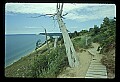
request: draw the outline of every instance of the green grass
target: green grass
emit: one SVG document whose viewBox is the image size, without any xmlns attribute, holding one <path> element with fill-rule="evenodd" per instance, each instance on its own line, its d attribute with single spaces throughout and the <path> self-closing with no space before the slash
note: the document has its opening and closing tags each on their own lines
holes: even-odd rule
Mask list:
<svg viewBox="0 0 120 82">
<path fill-rule="evenodd" d="M 67 66 L 68 66 L 68 62 L 66 53 L 65 48 L 65 46 L 63 45 L 60 47 L 55 48 L 57 49 L 52 48 L 52 44 L 50 44 L 50 46 L 52 49 L 51 48 L 50 52 L 48 56 L 48 50 L 44 52 L 41 53 L 42 50 L 46 49 L 45 47 L 39 51 L 38 52 L 38 53 L 35 52 L 30 54 L 30 55 L 23 57 L 19 60 L 17 61 L 13 64 L 5 68 L 5 76 L 8 77 L 19 77 L 34 78 L 53 78 L 57 77 L 57 76 L 63 69 L 64 68 Z"/>
<path fill-rule="evenodd" d="M 32 53 L 29 55 L 21 58 L 21 59 L 10 66 L 6 68 L 5 69 L 5 76 L 8 77 L 23 77 L 30 78 L 28 77 L 33 78 L 56 78 L 59 73 L 61 73 L 62 70 L 67 66 L 68 66 L 68 59 L 66 53 L 65 47 L 64 44 L 62 46 L 58 46 L 55 50 L 53 47 L 53 42 L 50 42 L 49 45 L 50 49 L 50 53 L 48 55 L 48 50 L 46 50 L 47 46 L 47 45 L 38 51 L 38 53 L 36 52 Z M 74 49 L 86 48 L 85 45 L 85 37 L 83 36 L 79 36 L 77 37 L 73 39 L 72 39 L 74 47 L 76 48 Z M 90 44 L 89 42 L 88 44 Z"/>
<path fill-rule="evenodd" d="M 64 67 L 68 65 L 67 57 L 65 53 L 65 47 L 63 46 L 61 47 L 54 49 L 56 50 L 53 49 L 49 55 L 45 54 L 47 55 L 43 55 L 35 59 L 34 64 L 31 66 L 34 66 L 30 69 L 32 69 L 31 75 L 33 76 L 31 77 L 38 78 L 53 78 L 57 77 L 57 76 Z"/>
<path fill-rule="evenodd" d="M 92 38 L 88 37 L 89 38 L 87 42 L 88 42 L 88 45 L 86 47 L 86 38 L 83 34 L 83 36 L 79 36 L 73 39 L 72 41 L 76 51 L 79 51 L 80 48 L 82 48 L 86 49 L 91 47 L 91 39 Z"/>
</svg>

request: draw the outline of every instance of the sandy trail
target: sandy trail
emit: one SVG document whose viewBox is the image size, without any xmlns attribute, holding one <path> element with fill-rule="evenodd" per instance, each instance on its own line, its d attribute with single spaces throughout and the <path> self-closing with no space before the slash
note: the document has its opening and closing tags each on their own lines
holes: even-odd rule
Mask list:
<svg viewBox="0 0 120 82">
<path fill-rule="evenodd" d="M 77 53 L 78 56 L 80 60 L 80 66 L 75 68 L 72 68 L 68 67 L 56 78 L 84 78 L 88 69 L 88 68 L 90 64 L 90 60 L 91 62 L 92 56 L 86 51 L 85 53 L 85 51 L 81 53 Z"/>
<path fill-rule="evenodd" d="M 90 51 L 94 54 L 95 54 L 93 58 L 94 59 L 99 60 L 97 61 L 101 61 L 102 57 L 102 54 L 98 54 L 100 53 L 97 51 L 99 44 L 95 43 L 92 43 L 92 45 L 94 48 L 87 49 Z"/>
<path fill-rule="evenodd" d="M 87 50 L 85 52 L 84 50 L 81 54 L 81 52 L 77 52 L 77 54 L 79 58 L 80 62 L 80 66 L 78 67 L 73 68 L 67 67 L 60 75 L 59 74 L 57 78 L 85 78 L 85 76 L 87 72 L 88 68 L 90 65 L 90 63 L 92 59 L 92 54 L 91 56 Z M 92 44 L 94 48 L 90 48 L 92 51 L 93 49 L 93 52 L 99 53 L 97 52 L 96 51 L 98 47 L 100 45 L 96 43 L 92 43 Z M 96 56 L 97 59 L 101 59 L 101 56 L 99 55 Z"/>
</svg>

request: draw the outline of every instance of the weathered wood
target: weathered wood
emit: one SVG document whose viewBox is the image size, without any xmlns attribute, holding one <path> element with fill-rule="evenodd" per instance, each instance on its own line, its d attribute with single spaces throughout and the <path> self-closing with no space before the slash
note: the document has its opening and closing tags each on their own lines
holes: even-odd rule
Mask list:
<svg viewBox="0 0 120 82">
<path fill-rule="evenodd" d="M 47 37 L 47 33 L 45 28 L 44 27 L 46 38 L 46 39 L 47 47 L 49 52 L 48 55 L 50 53 L 48 41 L 47 40 L 48 40 Z"/>
<path fill-rule="evenodd" d="M 90 65 L 86 74 L 86 77 L 84 78 L 107 78 L 107 71 L 105 66 L 100 63 L 100 61 L 96 60 L 92 60 Z M 91 55 L 96 56 L 96 53 L 95 53 L 90 50 L 87 51 L 91 54 Z"/>
<path fill-rule="evenodd" d="M 54 47 L 55 49 L 57 45 L 57 42 L 58 38 L 56 37 L 55 36 Z"/>
<path fill-rule="evenodd" d="M 60 9 L 60 4 L 57 4 L 57 19 L 59 26 L 60 29 L 62 33 L 63 37 L 66 50 L 66 52 L 68 59 L 69 65 L 70 67 L 74 67 L 79 66 L 79 60 L 77 56 L 73 45 L 71 40 L 70 39 L 69 35 L 66 28 L 65 24 L 62 19 L 61 16 L 62 16 L 61 13 L 62 15 L 63 4 L 63 2 L 61 7 Z M 58 6 L 59 6 L 59 7 L 58 8 Z"/>
<path fill-rule="evenodd" d="M 85 43 L 86 47 L 88 44 L 87 40 L 88 42 L 87 34 L 86 36 L 86 45 Z"/>
</svg>

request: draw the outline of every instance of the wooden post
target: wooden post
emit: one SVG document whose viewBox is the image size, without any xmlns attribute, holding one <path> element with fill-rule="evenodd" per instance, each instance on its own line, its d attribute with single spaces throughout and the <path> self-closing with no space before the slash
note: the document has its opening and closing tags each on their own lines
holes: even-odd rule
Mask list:
<svg viewBox="0 0 120 82">
<path fill-rule="evenodd" d="M 87 41 L 88 39 L 87 38 L 87 34 L 86 37 L 86 47 L 88 45 Z"/>
<path fill-rule="evenodd" d="M 45 28 L 44 27 L 46 38 L 47 47 L 50 54 L 49 48 L 49 45 L 47 39 L 47 33 Z"/>
<path fill-rule="evenodd" d="M 55 37 L 54 46 L 55 49 L 57 45 L 57 43 L 58 37 Z"/>
<path fill-rule="evenodd" d="M 61 9 L 60 8 L 60 3 L 58 4 L 57 2 L 57 21 L 59 25 L 60 30 L 61 30 L 63 37 L 66 50 L 66 52 L 68 59 L 69 65 L 70 67 L 74 67 L 79 66 L 79 60 L 77 56 L 73 45 L 68 33 L 67 34 L 67 30 L 65 24 L 62 19 L 61 16 L 63 7 L 63 3 L 62 2 Z"/>
</svg>

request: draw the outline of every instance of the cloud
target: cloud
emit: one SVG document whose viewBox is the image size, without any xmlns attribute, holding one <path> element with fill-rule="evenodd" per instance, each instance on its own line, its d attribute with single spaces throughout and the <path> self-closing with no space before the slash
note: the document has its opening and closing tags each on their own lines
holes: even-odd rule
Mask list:
<svg viewBox="0 0 120 82">
<path fill-rule="evenodd" d="M 107 16 L 108 17 L 116 17 L 116 6 L 113 4 L 78 4 L 78 3 L 74 5 L 73 4 L 65 3 L 64 2 L 63 10 L 63 14 L 65 13 L 69 13 L 64 17 L 67 19 L 72 20 L 76 20 L 81 22 L 85 22 L 86 21 L 98 19 L 102 18 L 102 19 Z M 5 6 L 5 12 L 7 13 L 11 12 L 15 13 L 30 14 L 51 14 L 56 13 L 56 3 L 7 3 Z"/>
<path fill-rule="evenodd" d="M 78 26 L 71 26 L 73 27 L 69 27 L 68 30 L 68 31 L 73 32 L 76 30 L 76 31 L 81 30 L 83 29 Z"/>
<path fill-rule="evenodd" d="M 30 27 L 32 26 L 28 27 L 30 26 L 25 26 L 25 28 L 32 29 L 41 29 L 41 27 Z"/>
<path fill-rule="evenodd" d="M 70 13 L 65 17 L 68 19 L 75 20 L 79 20 L 81 22 L 92 20 L 99 19 L 103 18 L 107 16 L 108 17 L 114 17 L 115 16 L 116 18 L 116 9 L 115 5 L 109 5 L 111 4 L 107 5 L 88 5 L 83 7 L 82 9 L 74 10 L 75 11 Z"/>
<path fill-rule="evenodd" d="M 5 7 L 5 11 L 8 12 L 20 13 L 25 14 L 23 13 L 30 14 L 42 14 L 51 13 L 55 13 L 55 9 L 56 5 L 55 3 L 49 3 L 51 4 L 47 3 L 46 4 L 40 3 L 6 3 Z"/>
</svg>

